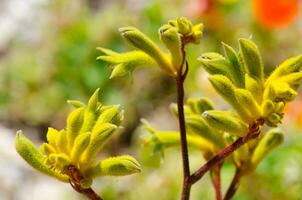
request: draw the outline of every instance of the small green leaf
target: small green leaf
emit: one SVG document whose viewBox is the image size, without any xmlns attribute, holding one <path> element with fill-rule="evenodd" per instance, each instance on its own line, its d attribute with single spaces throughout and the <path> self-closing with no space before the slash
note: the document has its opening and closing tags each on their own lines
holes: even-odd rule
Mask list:
<svg viewBox="0 0 302 200">
<path fill-rule="evenodd" d="M 141 167 L 137 160 L 134 158 L 128 155 L 122 155 L 124 156 L 120 156 L 108 158 L 101 161 L 97 164 L 91 168 L 87 170 L 85 174 L 89 177 L 108 176 L 123 176 L 141 172 Z"/>
</svg>

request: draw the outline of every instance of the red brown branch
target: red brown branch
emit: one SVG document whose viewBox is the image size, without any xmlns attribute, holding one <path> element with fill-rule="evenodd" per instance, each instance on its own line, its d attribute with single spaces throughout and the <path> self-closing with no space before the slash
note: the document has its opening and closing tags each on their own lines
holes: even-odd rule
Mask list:
<svg viewBox="0 0 302 200">
<path fill-rule="evenodd" d="M 216 200 L 222 200 L 221 187 L 221 168 L 223 164 L 224 163 L 221 163 L 217 165 L 211 170 L 211 178 L 212 182 L 215 192 Z"/>
<path fill-rule="evenodd" d="M 253 124 L 249 127 L 249 130 L 246 136 L 247 137 L 242 137 L 238 138 L 235 142 L 229 145 L 222 150 L 206 163 L 201 167 L 194 173 L 191 175 L 190 180 L 191 184 L 195 183 L 203 177 L 206 172 L 207 172 L 215 166 L 220 163 L 227 157 L 232 153 L 239 148 L 244 144 L 253 139 L 257 138 L 260 133 L 259 126 L 263 125 L 264 121 L 263 119 L 259 119 Z"/>
</svg>

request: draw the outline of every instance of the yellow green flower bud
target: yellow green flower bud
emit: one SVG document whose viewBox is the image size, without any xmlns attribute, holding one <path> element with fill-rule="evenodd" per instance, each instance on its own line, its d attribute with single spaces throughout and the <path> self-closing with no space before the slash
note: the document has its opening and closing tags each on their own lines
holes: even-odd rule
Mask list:
<svg viewBox="0 0 302 200">
<path fill-rule="evenodd" d="M 243 62 L 249 74 L 252 78 L 257 79 L 261 84 L 264 78 L 264 69 L 262 59 L 258 48 L 255 43 L 254 44 L 251 40 L 245 39 L 239 39 L 240 53 L 240 54 L 242 57 Z"/>
<path fill-rule="evenodd" d="M 208 110 L 210 111 L 205 111 L 202 115 L 203 117 L 210 126 L 218 130 L 224 131 L 237 136 L 242 137 L 246 135 L 248 131 L 248 125 L 245 123 L 240 119 L 234 116 L 229 112 L 222 111 L 216 110 Z"/>
<path fill-rule="evenodd" d="M 134 47 L 146 53 L 147 54 L 157 62 L 159 66 L 160 67 L 166 72 L 171 75 L 175 75 L 175 72 L 171 64 L 167 58 L 167 57 L 153 41 L 140 31 L 137 29 L 133 27 L 123 27 L 125 28 L 120 28 L 119 30 L 123 38 L 124 38 Z"/>
<path fill-rule="evenodd" d="M 241 88 L 245 88 L 245 71 L 243 65 L 241 64 L 238 56 L 234 49 L 230 46 L 224 43 L 222 43 L 226 57 L 227 57 L 230 63 L 229 68 L 229 72 L 231 73 L 233 81 L 236 86 Z"/>
<path fill-rule="evenodd" d="M 196 134 L 205 139 L 211 142 L 219 147 L 223 147 L 224 145 L 221 134 L 214 130 L 200 115 L 190 115 L 185 118 L 188 133 Z"/>
<path fill-rule="evenodd" d="M 180 36 L 176 28 L 169 25 L 164 25 L 159 29 L 159 33 L 161 41 L 162 41 L 170 52 L 172 61 L 173 68 L 177 71 L 179 71 L 181 67 L 181 64 L 183 64 L 183 60 L 182 45 Z"/>
<path fill-rule="evenodd" d="M 22 134 L 22 131 L 18 131 L 16 138 L 15 145 L 17 151 L 22 158 L 30 165 L 37 170 L 47 175 L 52 176 L 64 182 L 68 182 L 68 176 L 62 174 L 56 171 L 50 169 L 50 167 L 45 164 L 44 161 L 44 157 L 38 150 L 33 143 Z"/>
<path fill-rule="evenodd" d="M 108 175 L 113 176 L 122 176 L 140 172 L 141 171 L 141 167 L 139 163 L 132 157 L 128 155 L 122 155 L 124 156 L 120 156 L 108 158 L 101 161 L 97 164 L 86 171 L 88 172 L 84 173 L 89 177 L 108 176 Z"/>
<path fill-rule="evenodd" d="M 251 161 L 252 166 L 255 168 L 259 163 L 270 151 L 280 145 L 284 140 L 284 135 L 280 130 L 276 129 L 272 129 L 267 133 L 265 135 L 260 141 L 256 148 L 255 149 L 252 156 Z"/>
<path fill-rule="evenodd" d="M 70 156 L 73 163 L 77 163 L 79 161 L 82 154 L 86 148 L 89 144 L 90 140 L 91 132 L 86 132 L 88 133 L 83 133 L 77 136 L 75 140 L 74 144 L 71 150 Z"/>
</svg>

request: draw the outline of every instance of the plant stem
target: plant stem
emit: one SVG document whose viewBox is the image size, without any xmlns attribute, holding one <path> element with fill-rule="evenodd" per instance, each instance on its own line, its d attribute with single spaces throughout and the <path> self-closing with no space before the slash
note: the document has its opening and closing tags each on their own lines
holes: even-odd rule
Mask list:
<svg viewBox="0 0 302 200">
<path fill-rule="evenodd" d="M 215 192 L 216 200 L 222 200 L 221 187 L 221 171 L 222 163 L 221 163 L 217 165 L 211 169 L 211 178 L 212 182 Z"/>
<path fill-rule="evenodd" d="M 70 184 L 73 188 L 75 190 L 79 193 L 80 193 L 86 196 L 88 199 L 93 200 L 103 200 L 98 194 L 94 192 L 94 191 L 91 187 L 87 188 L 83 188 L 81 184 L 81 182 L 84 178 L 81 174 L 77 167 L 73 165 L 69 165 L 62 171 L 71 178 L 69 179 Z"/>
<path fill-rule="evenodd" d="M 263 125 L 264 121 L 263 119 L 258 119 L 254 124 L 250 125 L 249 130 L 246 136 L 238 138 L 236 141 L 226 147 L 217 154 L 211 159 L 198 169 L 196 172 L 191 175 L 190 180 L 191 184 L 195 183 L 203 177 L 205 173 L 209 171 L 211 169 L 218 164 L 228 156 L 243 145 L 244 144 L 253 139 L 257 138 L 260 133 L 260 125 Z"/>
<path fill-rule="evenodd" d="M 183 67 L 185 63 L 185 55 L 184 46 L 182 47 L 183 57 L 183 61 L 178 72 L 176 77 L 177 93 L 178 116 L 179 126 L 180 138 L 183 167 L 183 186 L 182 191 L 181 200 L 189 200 L 190 196 L 191 185 L 190 178 L 190 168 L 189 163 L 188 148 L 186 134 L 185 118 L 184 113 L 184 81 L 186 77 L 188 70 L 188 64 L 186 61 L 186 68 L 184 74 L 183 71 Z"/>
<path fill-rule="evenodd" d="M 239 168 L 237 168 L 235 174 L 231 183 L 228 189 L 224 198 L 224 200 L 229 200 L 233 197 L 237 190 L 239 186 L 241 176 L 240 172 L 241 173 Z"/>
</svg>

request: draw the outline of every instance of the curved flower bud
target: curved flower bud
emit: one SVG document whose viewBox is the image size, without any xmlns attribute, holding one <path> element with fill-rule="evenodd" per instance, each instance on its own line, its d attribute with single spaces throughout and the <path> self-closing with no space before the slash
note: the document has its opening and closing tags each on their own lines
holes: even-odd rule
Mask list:
<svg viewBox="0 0 302 200">
<path fill-rule="evenodd" d="M 224 145 L 224 143 L 220 134 L 213 129 L 209 125 L 201 116 L 197 115 L 191 115 L 185 118 L 186 124 L 188 131 L 188 133 L 190 133 L 198 135 L 203 138 L 211 142 L 219 147 L 223 147 Z"/>
<path fill-rule="evenodd" d="M 163 25 L 159 30 L 159 35 L 161 40 L 165 45 L 170 52 L 172 61 L 173 69 L 174 67 L 176 71 L 179 71 L 183 62 L 183 54 L 181 49 L 182 47 L 181 39 L 179 33 L 178 33 L 176 28 L 169 25 Z"/>
<path fill-rule="evenodd" d="M 83 133 L 76 137 L 74 144 L 71 150 L 70 156 L 73 163 L 77 163 L 80 159 L 81 156 L 88 145 L 89 145 L 91 133 L 90 132 L 84 133 Z"/>
<path fill-rule="evenodd" d="M 261 108 L 261 112 L 263 117 L 267 117 L 268 116 L 272 113 L 273 113 L 275 109 L 275 105 L 271 100 L 267 99 L 262 103 Z"/>
<path fill-rule="evenodd" d="M 175 72 L 171 64 L 167 58 L 167 57 L 153 41 L 148 37 L 136 28 L 134 27 L 123 27 L 125 28 L 120 28 L 119 31 L 121 33 L 122 37 L 126 39 L 132 46 L 146 53 L 147 54 L 156 61 L 159 66 L 160 67 L 166 72 L 171 75 L 175 76 Z"/>
<path fill-rule="evenodd" d="M 99 151 L 104 144 L 112 134 L 115 130 L 117 127 L 118 126 L 109 123 L 105 123 L 103 124 L 102 124 L 92 132 L 90 139 L 90 142 L 81 158 L 80 162 L 83 167 L 88 166 L 96 157 Z"/>
<path fill-rule="evenodd" d="M 101 161 L 99 163 L 92 167 L 88 169 L 86 173 L 87 177 L 109 176 L 121 176 L 128 175 L 141 172 L 141 167 L 139 163 L 138 163 L 136 159 L 128 155 L 122 155 L 124 156 L 120 156 L 108 158 Z"/>
<path fill-rule="evenodd" d="M 193 98 L 189 98 L 186 103 L 195 115 L 196 114 L 201 114 L 205 111 L 208 110 L 212 110 L 214 109 L 214 105 L 212 101 L 210 99 L 206 98 L 195 99 Z"/>
<path fill-rule="evenodd" d="M 234 83 L 237 87 L 244 88 L 245 88 L 245 71 L 244 67 L 241 63 L 239 59 L 239 57 L 235 51 L 232 47 L 224 43 L 222 43 L 224 50 L 225 54 L 227 57 L 230 63 L 229 68 L 229 70 L 232 76 L 232 79 Z"/>
<path fill-rule="evenodd" d="M 156 64 L 155 60 L 145 53 L 141 51 L 133 51 L 122 53 L 118 53 L 114 52 L 114 54 L 112 53 L 109 54 L 108 51 L 112 52 L 113 51 L 103 48 L 98 48 L 98 51 L 99 50 L 105 54 L 98 57 L 97 58 L 98 60 L 102 60 L 108 63 L 113 69 L 110 78 L 114 78 L 120 76 L 122 76 L 128 73 L 132 73 L 136 68 L 143 66 L 151 66 L 156 65 Z"/>
<path fill-rule="evenodd" d="M 273 149 L 280 145 L 284 140 L 284 134 L 278 129 L 273 129 L 266 133 L 265 135 L 260 141 L 256 148 L 255 149 L 252 156 L 251 161 L 252 166 L 255 168 L 264 157 Z"/>
<path fill-rule="evenodd" d="M 256 79 L 262 83 L 264 78 L 264 69 L 262 59 L 258 48 L 255 43 L 254 44 L 251 40 L 245 39 L 241 38 L 243 39 L 239 39 L 240 53 L 242 57 L 243 62 L 249 74 L 252 78 Z"/>
<path fill-rule="evenodd" d="M 100 114 L 94 126 L 93 131 L 99 126 L 104 123 L 109 123 L 114 124 L 118 126 L 120 125 L 123 119 L 123 113 L 120 109 L 120 105 L 113 105 L 115 106 L 110 106 L 110 107 L 105 109 L 105 110 L 100 109 Z"/>
<path fill-rule="evenodd" d="M 56 171 L 52 170 L 46 165 L 44 161 L 44 157 L 38 150 L 33 143 L 22 134 L 22 131 L 18 131 L 17 135 L 16 136 L 15 146 L 17 151 L 22 158 L 30 165 L 37 170 L 47 175 L 52 176 L 64 182 L 68 182 L 68 176 L 62 174 Z"/>
<path fill-rule="evenodd" d="M 82 127 L 84 119 L 84 107 L 80 107 L 82 108 L 78 108 L 70 113 L 67 118 L 67 139 L 69 147 L 70 148 L 71 148 L 75 139 L 79 133 Z"/>
<path fill-rule="evenodd" d="M 298 72 L 302 70 L 302 55 L 298 55 L 298 56 L 293 57 L 286 60 L 277 67 L 270 75 L 266 81 L 266 85 L 270 83 L 272 81 L 283 76 L 288 75 L 292 73 Z"/>
<path fill-rule="evenodd" d="M 203 117 L 211 127 L 214 127 L 215 129 L 224 131 L 237 136 L 242 137 L 246 135 L 248 131 L 248 125 L 242 121 L 238 118 L 233 116 L 230 112 L 221 111 L 217 110 L 211 110 L 209 111 L 205 111 L 202 115 Z"/>
<path fill-rule="evenodd" d="M 247 74 L 245 74 L 245 80 L 246 88 L 254 97 L 259 104 L 261 103 L 263 98 L 262 95 L 263 97 L 263 92 L 262 85 L 257 82 L 257 80 L 251 77 Z"/>
<path fill-rule="evenodd" d="M 251 117 L 246 108 L 241 106 L 236 98 L 235 93 L 235 87 L 231 81 L 226 77 L 222 75 L 214 75 L 210 77 L 209 76 L 209 80 L 216 91 L 231 105 L 242 118 L 244 120 L 248 122 L 252 120 L 254 118 L 253 117 L 252 115 Z"/>
<path fill-rule="evenodd" d="M 232 79 L 230 69 L 230 63 L 221 55 L 217 53 L 213 53 L 212 52 L 208 53 L 205 53 L 201 55 L 198 59 L 201 63 L 203 68 L 210 74 L 213 75 L 218 74 L 223 75 L 227 77 L 231 80 Z"/>
<path fill-rule="evenodd" d="M 256 119 L 258 119 L 258 116 L 259 118 L 261 114 L 260 107 L 249 91 L 244 89 L 235 89 L 235 95 L 237 100 L 242 107 L 250 108 L 248 110 L 252 116 Z"/>
</svg>

